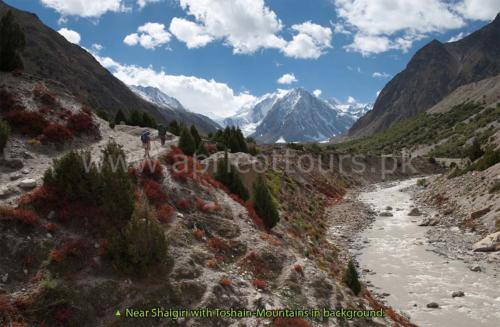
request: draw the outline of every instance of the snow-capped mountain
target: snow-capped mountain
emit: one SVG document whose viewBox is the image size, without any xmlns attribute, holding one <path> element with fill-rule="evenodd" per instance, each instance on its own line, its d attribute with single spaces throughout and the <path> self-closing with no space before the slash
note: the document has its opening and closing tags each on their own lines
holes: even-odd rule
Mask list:
<svg viewBox="0 0 500 327">
<path fill-rule="evenodd" d="M 203 115 L 192 112 L 187 109 L 176 99 L 164 93 L 157 88 L 148 86 L 142 86 L 132 85 L 128 87 L 140 97 L 154 104 L 160 108 L 162 113 L 170 120 L 175 119 L 188 125 L 193 124 L 197 126 L 201 133 L 211 133 L 221 128 L 221 126 L 208 117 Z"/>
<path fill-rule="evenodd" d="M 354 119 L 357 120 L 363 116 L 369 111 L 373 109 L 373 103 L 360 103 L 351 98 L 345 104 L 336 99 L 332 99 L 326 100 L 330 105 L 340 111 L 350 116 Z"/>
<path fill-rule="evenodd" d="M 161 107 L 166 107 L 174 109 L 182 110 L 186 110 L 182 104 L 176 99 L 167 95 L 155 87 L 145 86 L 133 85 L 129 86 L 132 91 L 144 99 L 157 105 Z"/>
<path fill-rule="evenodd" d="M 358 118 L 371 108 L 369 105 L 353 103 L 344 104 L 335 100 L 326 101 L 301 88 L 289 90 L 279 90 L 275 93 L 267 94 L 248 106 L 239 110 L 237 114 L 224 120 L 222 124 L 226 126 L 236 126 L 241 128 L 244 134 L 254 137 L 257 141 L 265 143 L 286 142 L 324 141 L 347 131 Z"/>
</svg>

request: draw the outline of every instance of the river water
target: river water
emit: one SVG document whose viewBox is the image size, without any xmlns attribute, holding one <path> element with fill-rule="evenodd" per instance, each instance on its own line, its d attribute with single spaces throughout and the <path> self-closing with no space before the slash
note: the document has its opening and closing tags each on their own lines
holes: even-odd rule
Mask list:
<svg viewBox="0 0 500 327">
<path fill-rule="evenodd" d="M 405 190 L 416 183 L 416 178 L 388 185 L 376 185 L 374 189 L 360 194 L 359 199 L 368 204 L 377 212 L 385 211 L 387 206 L 393 206 L 392 217 L 378 216 L 373 225 L 361 234 L 359 242 L 362 246 L 361 250 L 355 253 L 361 269 L 369 269 L 371 273 L 363 274 L 363 280 L 372 282 L 369 288 L 379 294 L 389 293 L 385 300 L 390 306 L 409 315 L 413 323 L 421 326 L 452 327 L 500 326 L 500 276 L 496 276 L 492 264 L 481 264 L 483 272 L 474 272 L 470 270 L 470 265 L 462 261 L 449 259 L 432 251 L 432 246 L 426 242 L 426 232 L 428 227 L 421 227 L 414 221 L 421 219 L 407 215 L 414 204 L 410 192 Z M 430 309 L 425 306 L 432 301 L 440 304 L 438 309 Z M 463 291 L 465 296 L 452 298 L 451 294 L 455 291 Z"/>
</svg>

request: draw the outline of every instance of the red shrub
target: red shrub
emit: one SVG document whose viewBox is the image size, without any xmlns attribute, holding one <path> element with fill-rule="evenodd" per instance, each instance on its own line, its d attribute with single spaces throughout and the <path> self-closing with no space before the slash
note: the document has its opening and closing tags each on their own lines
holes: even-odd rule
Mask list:
<svg viewBox="0 0 500 327">
<path fill-rule="evenodd" d="M 69 129 L 68 130 L 65 126 L 55 123 L 46 127 L 43 131 L 43 136 L 42 141 L 52 143 L 64 143 L 71 140 L 73 136 Z"/>
<path fill-rule="evenodd" d="M 69 308 L 59 308 L 54 314 L 55 319 L 60 323 L 62 324 L 66 324 L 69 320 L 70 321 L 73 316 L 73 311 Z"/>
<path fill-rule="evenodd" d="M 302 265 L 298 264 L 296 264 L 293 269 L 294 269 L 294 271 L 302 275 L 304 274 Z"/>
<path fill-rule="evenodd" d="M 65 258 L 69 256 L 76 257 L 81 257 L 85 250 L 89 248 L 89 242 L 84 239 L 69 239 L 64 242 L 61 247 L 51 250 L 49 254 L 50 259 L 55 262 L 58 263 L 62 262 Z"/>
<path fill-rule="evenodd" d="M 6 295 L 0 294 L 0 317 L 10 317 L 16 314 L 17 311 L 12 304 L 11 301 Z"/>
<path fill-rule="evenodd" d="M 57 249 L 50 250 L 49 257 L 51 261 L 56 263 L 60 263 L 64 260 L 65 256 L 65 255 L 62 251 Z"/>
<path fill-rule="evenodd" d="M 51 222 L 47 224 L 43 227 L 45 228 L 47 232 L 53 233 L 58 230 L 58 226 L 54 223 Z"/>
<path fill-rule="evenodd" d="M 40 107 L 38 111 L 41 114 L 45 116 L 51 114 L 55 113 L 54 112 L 54 110 L 49 107 L 43 106 L 44 107 Z"/>
<path fill-rule="evenodd" d="M 218 253 L 223 253 L 229 251 L 230 248 L 229 247 L 225 241 L 219 237 L 213 237 L 208 240 L 208 246 L 214 251 Z"/>
<path fill-rule="evenodd" d="M 29 193 L 22 196 L 19 202 L 22 205 L 31 205 L 40 211 L 47 212 L 53 209 L 60 202 L 60 198 L 55 190 L 46 186 L 39 186 Z"/>
<path fill-rule="evenodd" d="M 182 150 L 176 146 L 171 146 L 171 150 L 163 157 L 163 159 L 167 164 L 172 165 L 177 162 L 180 161 L 184 160 L 185 155 L 184 154 Z"/>
<path fill-rule="evenodd" d="M 161 222 L 165 223 L 169 222 L 172 216 L 175 211 L 175 209 L 171 206 L 167 204 L 164 204 L 160 206 L 157 211 L 158 219 Z"/>
<path fill-rule="evenodd" d="M 192 206 L 192 204 L 190 200 L 186 199 L 179 199 L 175 201 L 175 205 L 177 209 L 182 210 L 186 210 Z"/>
<path fill-rule="evenodd" d="M 252 283 L 254 287 L 258 288 L 263 290 L 267 288 L 267 284 L 264 280 L 260 279 L 254 279 Z"/>
<path fill-rule="evenodd" d="M 302 318 L 297 317 L 295 318 L 276 318 L 273 322 L 273 326 L 276 327 L 312 327 L 312 325 L 306 320 Z"/>
<path fill-rule="evenodd" d="M 221 206 L 216 202 L 206 202 L 201 199 L 198 198 L 196 199 L 197 203 L 197 209 L 205 213 L 211 213 L 216 212 L 221 210 Z"/>
<path fill-rule="evenodd" d="M 165 193 L 162 188 L 161 184 L 157 182 L 154 180 L 149 180 L 149 179 L 144 181 L 143 187 L 145 195 L 146 195 L 150 202 L 156 205 L 158 205 L 166 201 L 167 197 Z"/>
<path fill-rule="evenodd" d="M 43 104 L 51 106 L 57 104 L 57 100 L 56 97 L 42 84 L 40 83 L 35 86 L 33 90 L 33 94 L 36 100 L 40 101 Z"/>
<path fill-rule="evenodd" d="M 137 167 L 137 171 L 140 173 L 143 178 L 148 179 L 152 179 L 158 181 L 162 180 L 164 176 L 163 173 L 163 167 L 160 162 L 161 161 L 155 160 L 145 160 Z"/>
<path fill-rule="evenodd" d="M 245 208 L 246 208 L 250 218 L 251 218 L 253 222 L 258 228 L 263 229 L 265 228 L 264 225 L 263 221 L 258 215 L 253 207 L 253 205 L 252 203 L 248 201 L 249 202 L 245 203 Z"/>
<path fill-rule="evenodd" d="M 0 207 L 0 220 L 7 220 L 18 221 L 26 225 L 35 225 L 38 221 L 38 216 L 33 212 L 28 210 L 15 208 L 4 207 Z"/>
<path fill-rule="evenodd" d="M 34 135 L 38 135 L 42 133 L 45 128 L 50 123 L 38 112 L 31 112 L 23 110 L 14 110 L 16 111 L 11 111 L 4 114 L 4 119 L 9 122 L 12 127 L 18 129 L 24 134 Z"/>
<path fill-rule="evenodd" d="M 86 112 L 82 110 L 82 111 L 76 114 L 71 114 L 68 119 L 67 125 L 70 130 L 77 134 L 87 133 L 91 131 L 94 127 L 94 122 L 91 113 Z"/>
<path fill-rule="evenodd" d="M 197 228 L 193 231 L 193 233 L 194 237 L 199 240 L 202 241 L 205 234 L 204 230 Z"/>
<path fill-rule="evenodd" d="M 219 282 L 220 285 L 226 287 L 230 286 L 231 284 L 231 280 L 227 278 L 222 278 Z"/>
</svg>

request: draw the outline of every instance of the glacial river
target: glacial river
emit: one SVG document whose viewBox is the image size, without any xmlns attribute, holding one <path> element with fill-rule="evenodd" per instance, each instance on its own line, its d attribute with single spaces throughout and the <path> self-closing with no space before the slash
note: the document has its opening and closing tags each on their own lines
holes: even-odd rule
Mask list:
<svg viewBox="0 0 500 327">
<path fill-rule="evenodd" d="M 409 315 L 413 323 L 420 326 L 453 327 L 500 326 L 500 276 L 496 276 L 492 264 L 480 264 L 483 272 L 474 272 L 469 269 L 471 265 L 459 260 L 452 260 L 431 251 L 433 246 L 426 242 L 426 232 L 428 227 L 419 227 L 416 221 L 421 217 L 411 217 L 407 215 L 414 205 L 410 192 L 404 191 L 408 187 L 416 184 L 416 179 L 395 183 L 390 186 L 377 185 L 375 189 L 360 194 L 359 199 L 368 204 L 377 212 L 384 212 L 387 206 L 393 207 L 390 217 L 378 216 L 373 225 L 361 234 L 359 241 L 363 248 L 355 252 L 361 269 L 369 269 L 370 273 L 363 273 L 363 281 L 371 281 L 370 289 L 379 294 L 388 293 L 385 300 L 390 306 Z M 433 309 L 425 307 L 430 302 L 439 303 L 439 308 Z M 463 291 L 465 296 L 452 298 L 452 292 Z"/>
</svg>

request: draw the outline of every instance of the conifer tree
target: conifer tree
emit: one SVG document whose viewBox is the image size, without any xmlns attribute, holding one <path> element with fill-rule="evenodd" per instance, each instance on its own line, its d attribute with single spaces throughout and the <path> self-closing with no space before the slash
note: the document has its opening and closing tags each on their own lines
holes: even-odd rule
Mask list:
<svg viewBox="0 0 500 327">
<path fill-rule="evenodd" d="M 233 165 L 231 165 L 228 158 L 228 154 L 226 149 L 224 158 L 217 163 L 217 170 L 215 176 L 216 179 L 228 187 L 231 193 L 238 195 L 242 199 L 246 201 L 249 199 L 249 195 L 248 191 L 243 184 L 238 173 Z"/>
<path fill-rule="evenodd" d="M 5 147 L 7 143 L 7 141 L 10 135 L 10 128 L 8 124 L 2 120 L 0 118 L 0 155 L 2 154 Z"/>
<path fill-rule="evenodd" d="M 195 147 L 198 149 L 201 142 L 201 138 L 198 132 L 198 131 L 194 125 L 192 125 L 190 129 L 190 132 L 193 138 L 195 143 Z"/>
<path fill-rule="evenodd" d="M 14 15 L 10 9 L 2 18 L 0 21 L 0 71 L 12 71 L 16 69 L 22 69 L 24 68 L 20 53 L 25 48 L 25 35 L 21 28 L 15 21 Z"/>
<path fill-rule="evenodd" d="M 119 125 L 123 122 L 127 123 L 127 119 L 125 115 L 121 109 L 117 112 L 117 113 L 115 117 L 114 121 L 116 125 Z"/>
<path fill-rule="evenodd" d="M 139 126 L 144 127 L 143 124 L 143 120 L 141 115 L 137 110 L 133 110 L 128 121 L 128 125 L 135 126 Z"/>
<path fill-rule="evenodd" d="M 358 273 L 357 272 L 354 264 L 352 260 L 349 263 L 347 268 L 344 274 L 343 280 L 346 285 L 352 290 L 355 295 L 358 295 L 361 290 L 361 285 L 359 281 Z"/>
<path fill-rule="evenodd" d="M 169 132 L 177 136 L 179 136 L 181 131 L 178 123 L 176 120 L 174 120 L 170 122 L 168 130 L 169 130 Z"/>
<path fill-rule="evenodd" d="M 278 223 L 279 219 L 279 214 L 272 196 L 268 186 L 266 182 L 262 176 L 259 176 L 253 186 L 253 197 L 254 199 L 253 206 L 256 212 L 262 219 L 266 227 L 270 229 L 274 227 Z"/>
<path fill-rule="evenodd" d="M 185 154 L 189 156 L 193 156 L 195 152 L 196 149 L 195 142 L 189 130 L 186 126 L 183 126 L 180 135 L 179 143 L 179 147 L 184 153 Z"/>
</svg>

